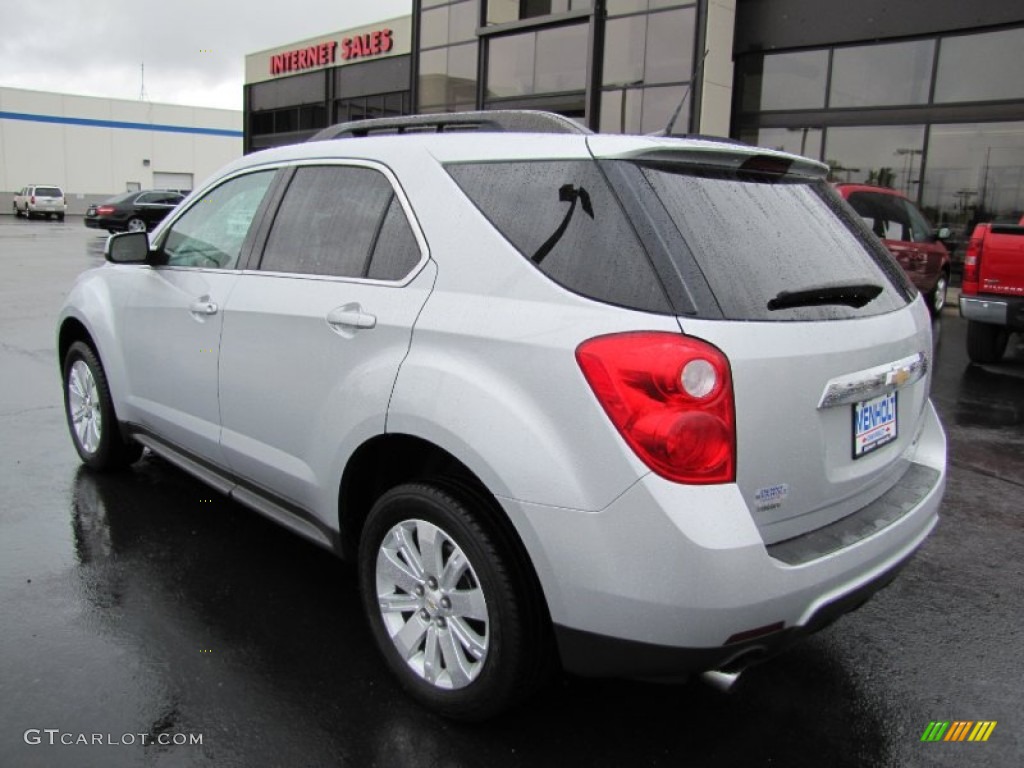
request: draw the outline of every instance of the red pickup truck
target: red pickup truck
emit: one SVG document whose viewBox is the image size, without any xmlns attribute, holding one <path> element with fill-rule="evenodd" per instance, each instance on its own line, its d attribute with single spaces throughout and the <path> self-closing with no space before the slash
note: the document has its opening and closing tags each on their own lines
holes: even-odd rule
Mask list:
<svg viewBox="0 0 1024 768">
<path fill-rule="evenodd" d="M 965 257 L 960 304 L 960 315 L 968 320 L 967 350 L 971 361 L 979 363 L 992 363 L 1001 360 L 1011 333 L 1024 331 L 1024 218 L 1017 224 L 983 223 L 976 226 L 969 241 Z"/>
</svg>

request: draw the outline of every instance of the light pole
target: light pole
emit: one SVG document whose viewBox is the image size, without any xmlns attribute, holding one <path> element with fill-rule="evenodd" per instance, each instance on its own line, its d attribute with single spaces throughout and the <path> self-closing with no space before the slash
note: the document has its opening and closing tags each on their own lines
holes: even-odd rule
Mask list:
<svg viewBox="0 0 1024 768">
<path fill-rule="evenodd" d="M 898 156 L 906 156 L 905 171 L 905 193 L 910 197 L 911 180 L 911 176 L 913 172 L 914 156 L 923 154 L 923 149 L 907 148 L 897 148 L 894 154 Z"/>
</svg>

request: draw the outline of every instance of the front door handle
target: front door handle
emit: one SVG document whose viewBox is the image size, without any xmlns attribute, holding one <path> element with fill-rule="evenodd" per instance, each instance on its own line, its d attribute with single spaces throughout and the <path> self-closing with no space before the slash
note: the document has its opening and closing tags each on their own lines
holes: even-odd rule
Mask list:
<svg viewBox="0 0 1024 768">
<path fill-rule="evenodd" d="M 326 318 L 329 325 L 336 328 L 353 329 L 371 329 L 375 327 L 377 320 L 374 315 L 363 312 L 359 303 L 347 304 L 330 311 Z"/>
<path fill-rule="evenodd" d="M 189 311 L 194 314 L 199 315 L 214 315 L 220 310 L 217 304 L 211 301 L 207 297 L 193 302 L 189 305 Z"/>
</svg>

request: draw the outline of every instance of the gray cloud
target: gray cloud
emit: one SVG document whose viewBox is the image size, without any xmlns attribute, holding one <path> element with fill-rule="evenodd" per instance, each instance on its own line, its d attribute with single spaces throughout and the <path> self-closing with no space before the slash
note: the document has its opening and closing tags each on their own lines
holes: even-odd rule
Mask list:
<svg viewBox="0 0 1024 768">
<path fill-rule="evenodd" d="M 76 0 L 48 0 L 44 3 L 4 3 L 0 58 L 5 64 L 0 80 L 2 86 L 128 99 L 140 97 L 140 65 L 145 63 L 145 92 L 149 101 L 241 109 L 245 54 L 291 42 L 410 13 L 411 0 L 381 0 L 369 4 L 338 0 L 290 0 L 275 6 L 238 0 L 95 0 L 91 4 Z"/>
</svg>

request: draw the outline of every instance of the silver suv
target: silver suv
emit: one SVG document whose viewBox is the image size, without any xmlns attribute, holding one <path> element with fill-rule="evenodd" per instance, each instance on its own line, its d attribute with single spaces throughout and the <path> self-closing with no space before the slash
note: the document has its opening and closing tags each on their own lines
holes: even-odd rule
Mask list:
<svg viewBox="0 0 1024 768">
<path fill-rule="evenodd" d="M 895 575 L 934 528 L 945 485 L 945 438 L 929 398 L 932 340 L 928 309 L 890 254 L 825 181 L 825 166 L 783 153 L 706 140 L 595 135 L 554 114 L 474 113 L 431 118 L 402 118 L 331 127 L 307 143 L 253 154 L 232 163 L 186 200 L 153 232 L 112 236 L 105 266 L 81 275 L 60 314 L 58 342 L 70 434 L 85 465 L 99 470 L 130 465 L 145 447 L 303 537 L 357 562 L 360 588 L 374 636 L 389 666 L 414 697 L 449 717 L 487 718 L 536 690 L 556 664 L 576 674 L 674 678 L 710 670 L 734 674 L 856 607 Z"/>
<path fill-rule="evenodd" d="M 56 217 L 58 221 L 63 221 L 67 211 L 66 199 L 63 191 L 60 187 L 53 185 L 30 185 L 23 188 L 16 193 L 12 202 L 13 212 L 16 217 L 23 216 L 30 219 L 37 215 L 46 218 Z"/>
</svg>

